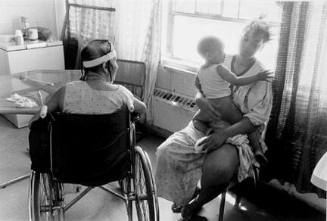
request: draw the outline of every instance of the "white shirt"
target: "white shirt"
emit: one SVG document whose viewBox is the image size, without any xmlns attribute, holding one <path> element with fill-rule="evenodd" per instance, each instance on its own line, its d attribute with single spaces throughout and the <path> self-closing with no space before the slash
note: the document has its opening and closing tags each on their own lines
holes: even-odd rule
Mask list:
<svg viewBox="0 0 327 221">
<path fill-rule="evenodd" d="M 217 68 L 218 64 L 216 65 L 212 65 L 208 67 L 204 68 L 201 68 L 198 73 L 198 77 L 199 79 L 202 91 L 206 98 L 211 99 L 219 98 L 228 96 L 232 93 L 229 87 L 230 86 L 229 82 L 228 82 L 221 78 L 217 71 Z"/>
</svg>

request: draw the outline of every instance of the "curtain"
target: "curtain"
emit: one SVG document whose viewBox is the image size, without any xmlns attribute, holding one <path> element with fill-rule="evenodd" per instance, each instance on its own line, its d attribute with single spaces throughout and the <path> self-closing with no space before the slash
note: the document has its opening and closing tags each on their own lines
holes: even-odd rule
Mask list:
<svg viewBox="0 0 327 221">
<path fill-rule="evenodd" d="M 276 79 L 274 83 L 274 102 L 270 121 L 267 128 L 266 139 L 269 148 L 268 155 L 269 164 L 263 171 L 263 176 L 267 178 L 277 178 L 282 182 L 286 181 L 295 185 L 296 189 L 300 192 L 315 192 L 322 197 L 326 197 L 326 193 L 312 185 L 310 181 L 313 170 L 316 164 L 322 156 L 327 150 L 327 46 L 327 2 L 282 2 L 283 8 L 279 47 L 276 70 Z"/>
<path fill-rule="evenodd" d="M 80 68 L 80 63 L 79 52 L 84 45 L 91 39 L 100 38 L 111 40 L 114 44 L 119 59 L 142 61 L 146 63 L 146 69 L 145 102 L 147 105 L 147 120 L 150 124 L 152 120 L 151 99 L 157 76 L 158 67 L 160 59 L 161 33 L 161 11 L 162 5 L 161 0 L 114 0 L 110 1 L 106 0 L 71 0 L 70 3 L 75 3 L 83 5 L 90 5 L 104 7 L 112 7 L 116 11 L 97 10 L 87 9 L 75 7 L 71 7 L 69 14 L 69 25 L 68 30 L 70 38 L 78 39 L 78 48 L 76 54 L 76 61 L 74 61 L 75 68 Z"/>
</svg>

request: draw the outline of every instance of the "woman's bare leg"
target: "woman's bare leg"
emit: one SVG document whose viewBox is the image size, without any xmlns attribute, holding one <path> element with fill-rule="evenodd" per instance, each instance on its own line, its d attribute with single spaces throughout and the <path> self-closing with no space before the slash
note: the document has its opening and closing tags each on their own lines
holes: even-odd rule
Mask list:
<svg viewBox="0 0 327 221">
<path fill-rule="evenodd" d="M 203 205 L 210 201 L 219 195 L 228 186 L 231 181 L 233 177 L 237 172 L 239 164 L 239 159 L 238 155 L 237 150 L 233 145 L 225 144 L 214 151 L 209 153 L 206 157 L 204 163 L 202 171 L 203 172 L 201 180 L 201 190 L 197 198 L 190 202 L 182 211 L 182 215 L 186 220 L 199 211 Z"/>
</svg>

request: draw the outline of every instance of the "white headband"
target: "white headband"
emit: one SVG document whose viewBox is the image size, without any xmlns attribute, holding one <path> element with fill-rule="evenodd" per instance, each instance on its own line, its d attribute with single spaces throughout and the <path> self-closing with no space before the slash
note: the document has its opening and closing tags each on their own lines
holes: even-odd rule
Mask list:
<svg viewBox="0 0 327 221">
<path fill-rule="evenodd" d="M 89 68 L 97 66 L 110 60 L 117 57 L 116 52 L 113 48 L 112 51 L 105 55 L 101 57 L 94 59 L 95 60 L 85 61 L 84 60 L 83 65 L 85 68 Z"/>
</svg>

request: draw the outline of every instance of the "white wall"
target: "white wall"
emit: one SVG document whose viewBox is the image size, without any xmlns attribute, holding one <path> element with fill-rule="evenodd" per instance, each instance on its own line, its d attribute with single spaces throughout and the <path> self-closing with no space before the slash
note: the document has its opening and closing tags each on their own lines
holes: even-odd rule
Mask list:
<svg viewBox="0 0 327 221">
<path fill-rule="evenodd" d="M 49 28 L 56 37 L 58 36 L 57 28 L 56 15 L 56 11 L 55 0 L 0 0 L 0 34 L 13 34 L 15 29 L 20 29 L 20 17 L 23 16 L 28 18 L 31 26 L 41 26 Z M 60 0 L 63 2 L 65 0 Z"/>
<path fill-rule="evenodd" d="M 194 97 L 196 93 L 196 89 L 194 84 L 195 80 L 196 73 L 174 69 L 160 65 L 159 67 L 157 79 L 156 83 L 156 87 L 170 91 L 182 95 L 189 97 Z"/>
</svg>

